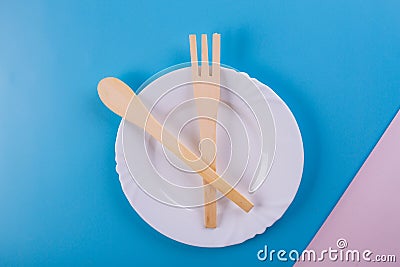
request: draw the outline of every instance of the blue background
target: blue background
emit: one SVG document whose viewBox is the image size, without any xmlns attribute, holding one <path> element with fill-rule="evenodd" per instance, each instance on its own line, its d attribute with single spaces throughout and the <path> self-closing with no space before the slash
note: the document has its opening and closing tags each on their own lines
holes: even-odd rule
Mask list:
<svg viewBox="0 0 400 267">
<path fill-rule="evenodd" d="M 0 266 L 46 266 L 127 265 L 222 266 L 228 263 L 240 266 L 271 266 L 275 264 L 257 261 L 256 254 L 266 244 L 272 249 L 301 250 L 306 247 L 354 176 L 400 106 L 400 1 L 350 1 L 346 0 L 324 1 L 313 0 L 293 1 L 200 1 L 194 2 L 156 1 L 24 1 L 1 1 L 0 5 Z M 303 137 L 305 152 L 305 165 L 303 179 L 295 200 L 282 219 L 265 233 L 240 245 L 221 249 L 203 249 L 180 244 L 161 235 L 145 223 L 133 210 L 124 196 L 115 171 L 114 144 L 119 118 L 104 107 L 97 96 L 96 87 L 98 81 L 105 76 L 117 76 L 136 88 L 155 72 L 175 64 L 189 61 L 188 34 L 220 32 L 222 36 L 222 62 L 247 73 L 272 87 L 287 103 L 297 118 Z M 277 265 L 290 266 L 291 262 L 277 264 Z"/>
</svg>

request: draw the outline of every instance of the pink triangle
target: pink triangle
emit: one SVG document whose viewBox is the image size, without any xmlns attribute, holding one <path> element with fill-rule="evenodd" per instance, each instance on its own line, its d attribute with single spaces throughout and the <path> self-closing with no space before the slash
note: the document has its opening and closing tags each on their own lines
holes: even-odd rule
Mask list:
<svg viewBox="0 0 400 267">
<path fill-rule="evenodd" d="M 307 256 L 297 262 L 296 267 L 311 266 L 400 266 L 400 110 L 395 117 L 343 195 L 331 213 L 309 245 L 306 250 L 314 250 L 317 256 L 316 262 L 309 260 Z M 330 259 L 327 252 L 322 262 L 317 260 L 321 258 L 321 252 L 330 248 L 338 250 L 338 257 L 336 261 Z M 395 255 L 397 263 L 378 263 L 378 260 L 393 260 L 393 257 L 387 255 Z M 360 254 L 360 262 L 355 255 L 353 263 L 353 258 L 349 250 L 357 250 Z M 370 254 L 366 250 L 373 252 L 364 259 L 362 253 Z M 341 244 L 337 244 L 339 239 L 345 239 Z M 344 249 L 338 249 L 342 246 L 348 243 Z M 372 262 L 367 262 L 369 258 Z"/>
</svg>

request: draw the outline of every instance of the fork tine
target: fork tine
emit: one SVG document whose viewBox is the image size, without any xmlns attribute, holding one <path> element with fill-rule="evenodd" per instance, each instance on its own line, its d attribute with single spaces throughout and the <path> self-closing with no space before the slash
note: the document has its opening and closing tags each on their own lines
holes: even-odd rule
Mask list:
<svg viewBox="0 0 400 267">
<path fill-rule="evenodd" d="M 201 75 L 209 75 L 209 71 L 208 52 L 207 34 L 202 34 L 201 39 L 202 37 L 202 41 L 201 46 L 202 46 L 201 57 L 202 62 L 201 63 Z"/>
<path fill-rule="evenodd" d="M 196 34 L 191 34 L 190 36 L 189 34 L 190 49 L 191 63 L 193 74 L 197 75 L 195 76 L 199 75 L 199 70 L 197 52 Z"/>
<path fill-rule="evenodd" d="M 218 67 L 219 67 L 220 62 L 221 58 L 221 34 L 217 33 L 214 33 L 213 36 L 213 42 L 212 47 L 213 45 L 212 58 L 212 65 Z"/>
</svg>

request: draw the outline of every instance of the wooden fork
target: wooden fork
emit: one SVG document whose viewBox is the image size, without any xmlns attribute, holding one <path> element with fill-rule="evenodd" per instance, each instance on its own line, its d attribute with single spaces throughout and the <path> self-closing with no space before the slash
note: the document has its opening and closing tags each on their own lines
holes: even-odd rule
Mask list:
<svg viewBox="0 0 400 267">
<path fill-rule="evenodd" d="M 212 62 L 211 69 L 209 65 L 207 35 L 202 33 L 201 40 L 201 67 L 199 64 L 197 54 L 196 35 L 189 35 L 190 46 L 191 62 L 194 96 L 196 100 L 196 107 L 199 118 L 200 138 L 200 149 L 203 160 L 216 172 L 216 126 L 218 106 L 220 95 L 220 34 L 214 33 L 212 37 Z M 204 190 L 204 197 L 205 207 L 204 212 L 206 228 L 216 228 L 217 224 L 217 216 L 216 189 L 208 184 L 203 178 Z"/>
</svg>

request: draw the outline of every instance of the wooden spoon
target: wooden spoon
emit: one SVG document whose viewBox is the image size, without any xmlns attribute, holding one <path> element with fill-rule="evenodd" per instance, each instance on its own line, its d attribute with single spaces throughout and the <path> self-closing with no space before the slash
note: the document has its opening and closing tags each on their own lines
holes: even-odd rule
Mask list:
<svg viewBox="0 0 400 267">
<path fill-rule="evenodd" d="M 248 199 L 237 191 L 202 160 L 180 142 L 170 133 L 166 130 L 162 128 L 161 124 L 153 117 L 140 99 L 133 91 L 130 87 L 120 80 L 112 77 L 108 77 L 101 80 L 98 85 L 98 93 L 101 100 L 109 109 L 129 122 L 134 124 L 143 129 L 149 134 L 177 156 L 202 177 L 202 178 L 245 211 L 248 212 L 255 206 Z M 128 107 L 135 112 L 127 112 Z"/>
</svg>

